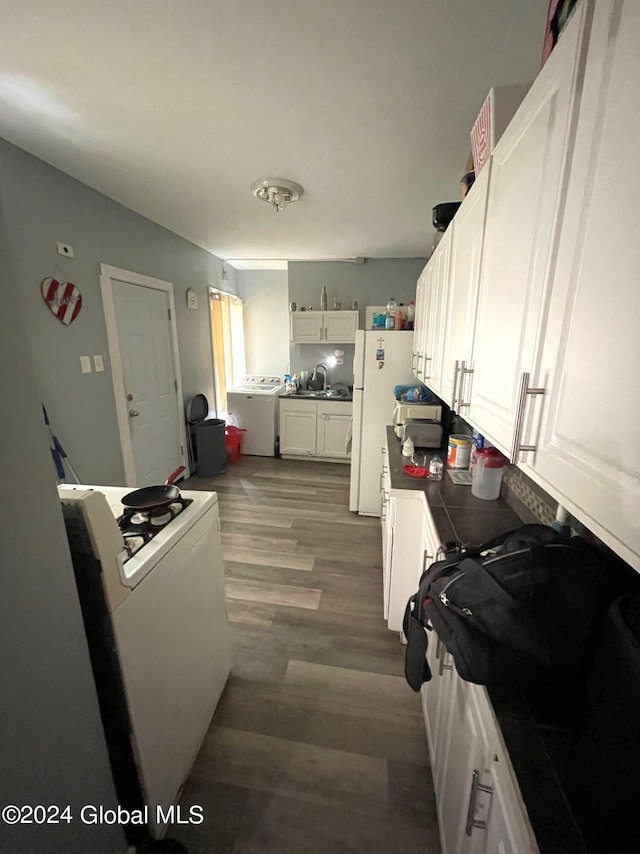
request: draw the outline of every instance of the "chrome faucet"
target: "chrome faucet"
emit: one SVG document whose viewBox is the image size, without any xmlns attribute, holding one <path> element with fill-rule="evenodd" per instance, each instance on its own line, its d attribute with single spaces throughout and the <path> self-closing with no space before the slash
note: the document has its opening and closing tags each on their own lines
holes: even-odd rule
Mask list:
<svg viewBox="0 0 640 854">
<path fill-rule="evenodd" d="M 315 366 L 313 373 L 314 377 L 319 369 L 323 369 L 324 373 L 323 384 L 322 390 L 324 391 L 327 387 L 328 371 L 326 365 L 322 364 L 319 364 Z"/>
</svg>

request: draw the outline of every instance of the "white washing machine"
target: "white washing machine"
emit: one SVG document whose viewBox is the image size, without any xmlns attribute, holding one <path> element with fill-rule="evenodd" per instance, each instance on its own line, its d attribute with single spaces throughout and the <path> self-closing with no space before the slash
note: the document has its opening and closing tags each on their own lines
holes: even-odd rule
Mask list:
<svg viewBox="0 0 640 854">
<path fill-rule="evenodd" d="M 285 390 L 281 377 L 269 375 L 246 375 L 241 384 L 227 393 L 227 408 L 229 416 L 233 415 L 238 426 L 246 431 L 242 440 L 242 454 L 274 457 L 279 423 L 279 413 L 278 396 Z"/>
</svg>

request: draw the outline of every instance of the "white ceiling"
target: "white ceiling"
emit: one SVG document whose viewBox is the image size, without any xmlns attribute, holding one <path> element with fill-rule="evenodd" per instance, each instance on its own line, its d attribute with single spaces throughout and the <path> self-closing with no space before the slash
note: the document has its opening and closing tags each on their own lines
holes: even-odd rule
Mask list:
<svg viewBox="0 0 640 854">
<path fill-rule="evenodd" d="M 301 259 L 371 257 L 426 257 L 432 242 L 431 209 L 435 203 L 459 199 L 459 182 L 470 150 L 469 131 L 490 86 L 532 80 L 539 67 L 548 0 L 107 0 L 11 0 L 2 4 L 0 36 L 0 135 L 103 193 L 225 259 Z M 304 187 L 303 198 L 280 214 L 251 195 L 251 182 L 273 176 L 294 180 Z"/>
</svg>

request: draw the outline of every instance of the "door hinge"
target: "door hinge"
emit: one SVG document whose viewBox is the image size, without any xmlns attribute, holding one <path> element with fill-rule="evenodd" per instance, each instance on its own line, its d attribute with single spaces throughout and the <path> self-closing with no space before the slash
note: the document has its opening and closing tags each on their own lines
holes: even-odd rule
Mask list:
<svg viewBox="0 0 640 854">
<path fill-rule="evenodd" d="M 168 308 L 168 317 L 171 322 L 172 317 L 171 310 L 172 309 Z"/>
</svg>

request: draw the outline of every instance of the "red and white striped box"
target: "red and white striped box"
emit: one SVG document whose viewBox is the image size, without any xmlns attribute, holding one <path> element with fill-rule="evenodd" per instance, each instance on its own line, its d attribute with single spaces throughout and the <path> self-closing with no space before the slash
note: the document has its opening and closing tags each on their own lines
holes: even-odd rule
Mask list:
<svg viewBox="0 0 640 854">
<path fill-rule="evenodd" d="M 493 152 L 496 145 L 530 87 L 530 84 L 517 84 L 508 86 L 492 87 L 471 130 L 471 143 L 474 167 L 477 177 Z"/>
</svg>

